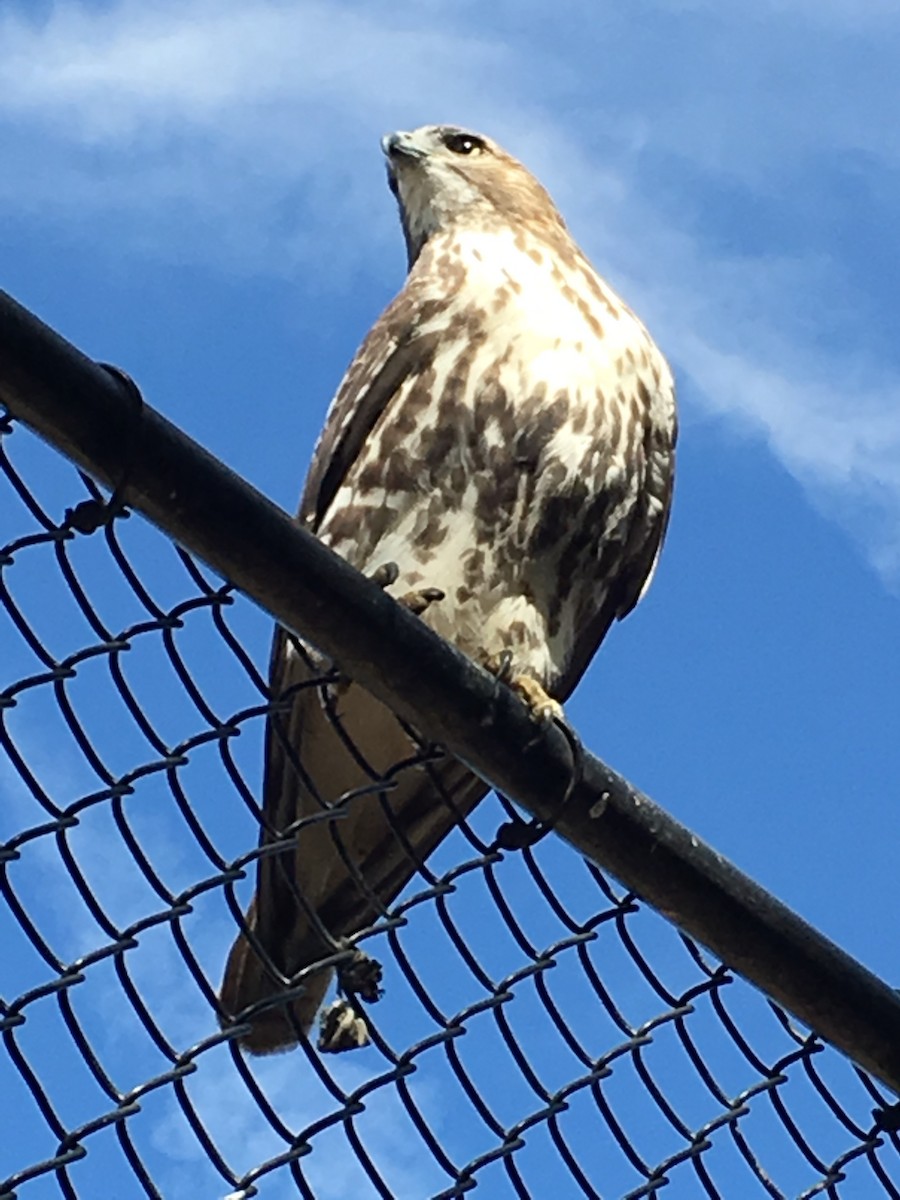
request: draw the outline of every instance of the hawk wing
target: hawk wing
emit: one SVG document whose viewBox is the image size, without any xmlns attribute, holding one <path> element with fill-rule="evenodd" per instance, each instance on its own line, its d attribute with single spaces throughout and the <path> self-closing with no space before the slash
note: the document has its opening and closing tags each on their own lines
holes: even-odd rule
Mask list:
<svg viewBox="0 0 900 1200">
<path fill-rule="evenodd" d="M 674 452 L 677 439 L 677 419 L 673 416 L 669 423 L 650 420 L 646 404 L 643 435 L 638 444 L 634 468 L 642 475 L 642 483 L 632 515 L 624 534 L 624 545 L 617 549 L 614 539 L 601 551 L 600 573 L 609 579 L 610 585 L 603 602 L 577 633 L 570 662 L 560 682 L 559 696 L 565 700 L 577 684 L 613 623 L 629 615 L 645 594 L 655 573 L 670 518 L 674 481 Z M 674 414 L 674 386 L 667 370 L 659 384 L 667 393 L 667 403 Z M 604 556 L 617 559 L 614 568 L 606 571 L 602 560 Z M 648 394 L 638 383 L 638 393 L 643 401 Z"/>
<path fill-rule="evenodd" d="M 362 451 L 370 434 L 384 414 L 391 400 L 404 385 L 413 381 L 430 367 L 439 344 L 439 335 L 435 330 L 410 328 L 408 319 L 411 297 L 404 291 L 391 304 L 369 332 L 341 383 L 316 447 L 300 504 L 299 519 L 314 532 L 318 530 L 348 472 Z"/>
<path fill-rule="evenodd" d="M 271 715 L 267 723 L 261 847 L 281 841 L 282 851 L 259 858 L 256 893 L 246 916 L 247 933 L 239 935 L 229 956 L 221 992 L 222 1007 L 233 1017 L 253 1005 L 270 1003 L 250 1018 L 251 1030 L 241 1041 L 252 1052 L 263 1053 L 291 1046 L 310 1029 L 332 978 L 332 969 L 315 970 L 315 964 L 335 953 L 338 941 L 375 923 L 449 831 L 487 792 L 485 784 L 453 759 L 396 769 L 418 755 L 418 747 L 396 717 L 356 684 L 321 685 L 328 664 L 280 628 L 275 633 L 269 672 L 272 700 L 286 699 L 287 710 Z M 351 466 L 365 450 L 367 439 L 399 390 L 429 366 L 438 338 L 434 332 L 410 336 L 403 292 L 371 330 L 341 384 L 315 452 L 301 504 L 299 519 L 317 531 Z M 277 1001 L 290 985 L 302 984 L 306 991 L 289 1003 Z"/>
</svg>

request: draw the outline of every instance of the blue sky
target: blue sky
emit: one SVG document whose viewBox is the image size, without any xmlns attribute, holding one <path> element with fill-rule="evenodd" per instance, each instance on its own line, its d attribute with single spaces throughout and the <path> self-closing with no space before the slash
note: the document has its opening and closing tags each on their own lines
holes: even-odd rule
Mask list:
<svg viewBox="0 0 900 1200">
<path fill-rule="evenodd" d="M 280 3 L 240 0 L 77 4 L 8 0 L 0 13 L 0 285 L 92 356 L 126 366 L 154 405 L 287 509 L 293 509 L 330 395 L 364 332 L 403 280 L 404 250 L 377 143 L 383 131 L 442 120 L 482 128 L 523 159 L 548 186 L 585 251 L 648 323 L 676 370 L 683 418 L 672 530 L 655 584 L 639 611 L 613 633 L 567 710 L 589 747 L 870 967 L 896 984 L 896 782 L 899 776 L 900 356 L 895 330 L 900 158 L 899 8 L 887 0 L 759 0 L 751 6 L 700 0 L 539 3 Z M 235 810 L 226 837 L 234 855 L 255 836 Z M 246 621 L 258 663 L 265 664 L 266 624 Z M 272 1078 L 289 1090 L 289 1068 L 275 1063 Z M 208 946 L 211 973 L 221 944 Z M 118 903 L 133 895 L 123 879 Z"/>
</svg>

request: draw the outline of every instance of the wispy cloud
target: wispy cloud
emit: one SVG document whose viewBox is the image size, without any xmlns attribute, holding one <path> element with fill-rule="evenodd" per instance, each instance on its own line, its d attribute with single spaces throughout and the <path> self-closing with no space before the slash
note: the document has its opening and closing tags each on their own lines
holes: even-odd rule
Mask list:
<svg viewBox="0 0 900 1200">
<path fill-rule="evenodd" d="M 642 312 L 690 384 L 683 391 L 697 406 L 763 439 L 821 505 L 859 537 L 886 577 L 900 578 L 900 362 L 884 360 L 878 347 L 889 343 L 883 297 L 867 277 L 878 261 L 854 256 L 853 241 L 836 233 L 855 198 L 834 198 L 846 170 L 873 201 L 869 220 L 890 236 L 900 135 L 886 116 L 898 101 L 890 59 L 900 20 L 893 4 L 798 0 L 734 14 L 704 0 L 640 0 L 641 21 L 622 8 L 585 23 L 581 45 L 561 26 L 537 40 L 515 32 L 538 14 L 527 5 L 472 22 L 473 6 L 437 0 L 412 8 L 271 0 L 198 0 L 149 6 L 127 0 L 100 8 L 61 3 L 39 20 L 23 5 L 0 16 L 0 137 L 6 144 L 0 207 L 60 221 L 117 221 L 127 242 L 153 253 L 203 256 L 225 270 L 296 271 L 302 263 L 330 276 L 369 263 L 396 234 L 390 203 L 372 206 L 379 132 L 425 120 L 454 119 L 487 129 L 525 159 L 548 183 L 587 249 Z"/>
<path fill-rule="evenodd" d="M 130 1 L 103 11 L 60 5 L 44 23 L 8 11 L 0 20 L 0 116 L 17 151 L 0 192 L 5 205 L 71 211 L 86 206 L 143 218 L 156 212 L 172 239 L 172 206 L 190 205 L 209 232 L 203 240 L 207 249 L 229 233 L 228 254 L 271 266 L 285 254 L 319 242 L 316 233 L 303 237 L 311 222 L 354 217 L 367 210 L 372 178 L 359 164 L 378 161 L 376 134 L 400 118 L 416 119 L 424 96 L 454 112 L 475 107 L 483 90 L 478 80 L 509 75 L 504 48 L 432 26 L 406 28 L 391 10 L 325 4 L 196 0 L 192 4 L 143 6 Z M 264 254 L 274 227 L 280 252 Z M 387 205 L 381 228 L 386 230 L 391 213 Z"/>
<path fill-rule="evenodd" d="M 222 1088 L 222 1078 L 232 1076 L 230 1060 L 224 1055 L 217 1061 L 201 1062 L 199 1072 L 188 1084 L 189 1095 L 208 1131 L 236 1172 L 245 1172 L 286 1151 L 285 1141 L 270 1127 L 254 1096 L 235 1079 L 233 1086 Z M 393 1194 L 400 1200 L 436 1194 L 448 1181 L 410 1122 L 397 1090 L 385 1086 L 370 1096 L 364 1111 L 354 1122 L 356 1131 Z M 252 1070 L 267 1099 L 287 1127 L 299 1132 L 339 1106 L 333 1097 L 326 1098 L 296 1054 L 254 1061 Z M 349 1196 L 375 1196 L 375 1188 L 340 1123 L 331 1129 L 323 1128 L 310 1140 L 314 1152 L 300 1161 L 303 1172 L 318 1200 L 337 1200 Z M 211 1171 L 206 1153 L 185 1122 L 182 1111 L 173 1097 L 154 1131 L 153 1145 L 167 1163 L 160 1173 L 166 1180 L 166 1195 L 178 1200 L 209 1192 Z M 440 1135 L 443 1124 L 437 1079 L 422 1071 L 409 1086 L 434 1133 Z M 347 1095 L 371 1078 L 372 1062 L 332 1061 L 327 1065 Z M 272 1196 L 295 1196 L 297 1188 L 282 1170 L 269 1178 Z"/>
</svg>

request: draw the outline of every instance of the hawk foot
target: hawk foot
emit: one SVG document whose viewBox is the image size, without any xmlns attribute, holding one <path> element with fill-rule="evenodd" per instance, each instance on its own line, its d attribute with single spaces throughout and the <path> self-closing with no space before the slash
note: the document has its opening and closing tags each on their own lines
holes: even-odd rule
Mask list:
<svg viewBox="0 0 900 1200">
<path fill-rule="evenodd" d="M 357 949 L 348 963 L 338 968 L 338 985 L 344 991 L 358 995 L 368 1003 L 375 1003 L 381 998 L 382 992 L 380 987 L 383 971 L 381 964 L 361 950 Z"/>
<path fill-rule="evenodd" d="M 337 999 L 323 1011 L 320 1018 L 320 1031 L 317 1045 L 321 1053 L 338 1053 L 367 1046 L 370 1040 L 365 1021 L 355 1013 L 352 1007 L 346 1000 Z"/>
<path fill-rule="evenodd" d="M 520 674 L 513 677 L 509 682 L 509 686 L 525 703 L 535 721 L 541 724 L 564 720 L 564 713 L 562 705 L 557 701 L 548 695 L 542 686 L 530 676 Z"/>
<path fill-rule="evenodd" d="M 524 701 L 535 721 L 543 725 L 551 722 L 564 720 L 564 712 L 561 704 L 548 695 L 540 683 L 529 675 L 514 672 L 512 664 L 512 653 L 508 650 L 504 650 L 497 654 L 484 654 L 481 659 L 483 667 L 500 681 L 506 684 Z"/>
<path fill-rule="evenodd" d="M 445 598 L 445 592 L 438 588 L 433 587 L 411 591 L 398 598 L 398 602 L 408 609 L 415 615 L 421 616 L 432 604 Z"/>
<path fill-rule="evenodd" d="M 408 609 L 415 615 L 422 615 L 432 603 L 445 598 L 445 592 L 438 588 L 426 588 L 413 590 L 397 598 L 399 603 Z M 393 561 L 389 561 L 382 564 L 367 577 L 384 591 L 395 584 L 400 574 L 399 565 Z"/>
</svg>

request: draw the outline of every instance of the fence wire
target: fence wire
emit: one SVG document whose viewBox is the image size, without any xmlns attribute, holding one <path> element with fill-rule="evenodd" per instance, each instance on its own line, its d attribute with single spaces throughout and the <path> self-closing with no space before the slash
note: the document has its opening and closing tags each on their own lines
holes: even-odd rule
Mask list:
<svg viewBox="0 0 900 1200">
<path fill-rule="evenodd" d="M 344 1197 L 458 1197 L 475 1190 L 492 1197 L 711 1197 L 900 1197 L 900 1122 L 884 1089 L 554 837 L 515 854 L 494 850 L 496 829 L 512 815 L 504 799 L 491 795 L 439 848 L 386 916 L 358 940 L 383 966 L 384 999 L 364 1010 L 372 1045 L 344 1056 L 323 1056 L 310 1043 L 275 1058 L 249 1059 L 219 1027 L 215 991 L 256 870 L 264 720 L 274 704 L 259 664 L 266 664 L 271 624 L 260 612 L 137 517 L 121 517 L 89 536 L 75 532 L 78 504 L 93 488 L 54 452 L 8 418 L 0 418 L 0 924 L 3 952 L 0 980 L 0 1197 Z"/>
</svg>

